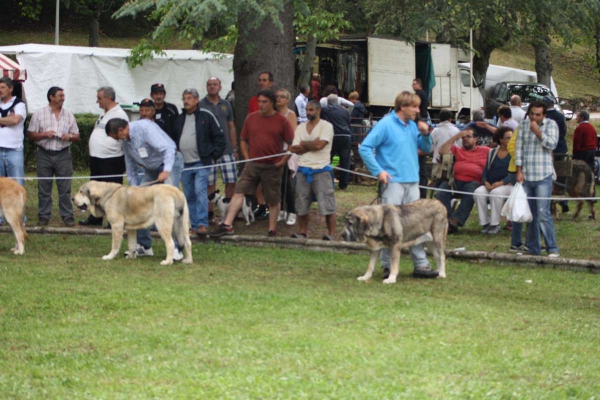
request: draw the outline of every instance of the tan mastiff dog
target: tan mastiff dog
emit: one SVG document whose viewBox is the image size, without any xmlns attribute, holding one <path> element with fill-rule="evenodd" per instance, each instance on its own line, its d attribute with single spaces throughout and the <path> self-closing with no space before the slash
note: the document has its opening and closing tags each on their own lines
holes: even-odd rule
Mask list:
<svg viewBox="0 0 600 400">
<path fill-rule="evenodd" d="M 75 206 L 83 210 L 88 210 L 96 217 L 106 217 L 111 226 L 112 234 L 112 248 L 110 253 L 102 257 L 103 260 L 112 260 L 119 254 L 124 230 L 127 230 L 129 254 L 127 258 L 135 258 L 137 241 L 136 230 L 141 229 L 147 229 L 155 225 L 161 237 L 165 241 L 167 253 L 166 259 L 162 261 L 160 265 L 169 265 L 173 263 L 174 243 L 172 235 L 174 233 L 177 241 L 185 247 L 185 256 L 182 262 L 187 264 L 192 262 L 191 242 L 189 233 L 190 225 L 189 209 L 184 195 L 180 190 L 170 185 L 163 184 L 146 187 L 128 187 L 115 183 L 91 181 L 80 187 L 79 191 L 72 199 Z"/>
<path fill-rule="evenodd" d="M 24 255 L 24 241 L 28 236 L 25 230 L 24 222 L 25 210 L 27 198 L 26 190 L 20 185 L 12 179 L 4 177 L 0 177 L 0 217 L 4 216 L 5 219 L 11 228 L 15 237 L 16 245 L 10 250 L 16 255 Z"/>
<path fill-rule="evenodd" d="M 395 283 L 398 275 L 401 249 L 426 242 L 433 253 L 439 277 L 445 278 L 445 251 L 448 224 L 446 208 L 438 200 L 424 199 L 405 205 L 379 205 L 358 207 L 349 212 L 346 216 L 346 225 L 342 236 L 345 241 L 353 241 L 364 242 L 371 251 L 370 261 L 366 273 L 357 280 L 362 281 L 367 281 L 371 279 L 381 248 L 390 248 L 391 253 L 390 277 L 382 282 L 388 284 Z"/>
</svg>

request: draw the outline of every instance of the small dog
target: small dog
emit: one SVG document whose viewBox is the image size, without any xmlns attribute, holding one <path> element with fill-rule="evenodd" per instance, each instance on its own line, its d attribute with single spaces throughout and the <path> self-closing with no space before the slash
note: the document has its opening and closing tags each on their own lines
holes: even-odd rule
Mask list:
<svg viewBox="0 0 600 400">
<path fill-rule="evenodd" d="M 23 187 L 10 178 L 0 177 L 0 217 L 4 216 L 7 222 L 11 228 L 15 237 L 16 243 L 15 247 L 10 250 L 16 255 L 24 255 L 24 239 L 29 239 L 24 224 L 24 220 L 27 197 L 26 191 Z"/>
<path fill-rule="evenodd" d="M 224 220 L 230 205 L 231 198 L 220 195 L 220 190 L 217 190 L 209 194 L 208 198 L 219 210 L 221 220 Z M 251 202 L 249 198 L 245 196 L 243 201 L 241 214 L 246 221 L 246 225 L 250 225 L 250 220 L 255 221 L 254 213 L 252 211 Z"/>
</svg>

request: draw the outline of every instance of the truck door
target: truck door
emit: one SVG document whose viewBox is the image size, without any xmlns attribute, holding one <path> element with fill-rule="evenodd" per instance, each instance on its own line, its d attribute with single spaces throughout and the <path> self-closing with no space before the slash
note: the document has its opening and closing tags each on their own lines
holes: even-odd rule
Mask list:
<svg viewBox="0 0 600 400">
<path fill-rule="evenodd" d="M 431 94 L 431 108 L 446 108 L 455 109 L 457 104 L 456 75 L 457 65 L 456 54 L 453 54 L 450 44 L 445 44 L 431 43 L 431 52 L 433 61 L 435 78 L 436 83 Z"/>
<path fill-rule="evenodd" d="M 415 52 L 413 46 L 400 40 L 376 38 L 368 37 L 368 86 L 369 102 L 371 106 L 380 106 L 393 107 L 396 96 L 401 92 L 407 90 L 412 92 L 412 81 L 416 75 L 415 64 Z"/>
</svg>

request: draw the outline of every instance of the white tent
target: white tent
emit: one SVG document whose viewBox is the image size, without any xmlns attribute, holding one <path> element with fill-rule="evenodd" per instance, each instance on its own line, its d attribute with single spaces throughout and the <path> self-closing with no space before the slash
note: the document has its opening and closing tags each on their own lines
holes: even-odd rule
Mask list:
<svg viewBox="0 0 600 400">
<path fill-rule="evenodd" d="M 155 83 L 163 83 L 167 90 L 167 101 L 181 107 L 181 95 L 185 88 L 196 88 L 202 96 L 206 94 L 206 81 L 213 76 L 221 79 L 223 89 L 220 95 L 224 98 L 233 81 L 232 56 L 218 53 L 204 53 L 192 50 L 165 50 L 166 55 L 156 57 L 133 69 L 129 68 L 126 62 L 130 49 L 104 48 L 26 44 L 22 45 L 0 47 L 0 54 L 15 54 L 21 66 L 27 70 L 27 80 L 24 84 L 29 113 L 47 105 L 46 93 L 51 86 L 58 86 L 64 89 L 66 97 L 65 107 L 75 113 L 100 113 L 96 100 L 96 90 L 102 86 L 111 86 L 115 89 L 118 103 L 129 104 L 140 101 L 150 95 L 150 86 Z"/>
</svg>

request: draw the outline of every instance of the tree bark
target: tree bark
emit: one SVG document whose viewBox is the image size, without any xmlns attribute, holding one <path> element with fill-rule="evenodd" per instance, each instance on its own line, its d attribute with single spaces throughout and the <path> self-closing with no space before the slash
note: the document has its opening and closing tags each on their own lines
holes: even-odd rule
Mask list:
<svg viewBox="0 0 600 400">
<path fill-rule="evenodd" d="M 91 18 L 89 28 L 89 47 L 99 47 L 99 24 L 100 10 L 98 10 Z"/>
<path fill-rule="evenodd" d="M 542 32 L 537 38 L 535 38 L 532 44 L 535 52 L 535 67 L 538 83 L 545 85 L 549 88 L 551 88 L 551 80 L 553 68 L 550 58 L 549 43 L 550 45 L 550 38 L 547 34 Z"/>
<path fill-rule="evenodd" d="M 293 8 L 291 0 L 285 0 L 283 12 L 278 16 L 282 26 L 282 30 L 274 24 L 271 18 L 267 17 L 262 21 L 257 21 L 257 15 L 250 13 L 239 16 L 238 21 L 239 36 L 235 47 L 233 64 L 235 85 L 235 118 L 239 133 L 247 115 L 249 99 L 258 93 L 259 89 L 257 81 L 260 73 L 264 71 L 270 71 L 274 77 L 274 84 L 273 89 L 285 88 L 292 93 L 294 89 L 293 20 Z"/>
<path fill-rule="evenodd" d="M 306 52 L 302 64 L 299 78 L 297 84 L 296 93 L 300 93 L 300 86 L 309 86 L 311 78 L 311 73 L 316 53 L 317 39 L 311 34 L 307 35 L 306 48 Z"/>
<path fill-rule="evenodd" d="M 595 54 L 596 70 L 599 75 L 600 73 L 600 22 L 597 22 L 595 26 L 595 33 L 594 37 L 595 41 Z"/>
</svg>

